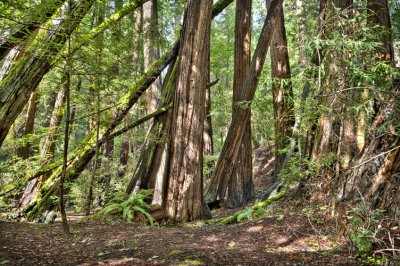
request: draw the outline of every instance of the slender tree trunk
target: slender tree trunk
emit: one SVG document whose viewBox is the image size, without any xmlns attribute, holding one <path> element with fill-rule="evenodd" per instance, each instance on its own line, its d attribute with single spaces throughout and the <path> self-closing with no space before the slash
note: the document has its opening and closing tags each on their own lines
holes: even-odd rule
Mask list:
<svg viewBox="0 0 400 266">
<path fill-rule="evenodd" d="M 294 125 L 294 109 L 293 96 L 289 58 L 284 18 L 283 8 L 281 8 L 274 33 L 271 45 L 271 71 L 274 114 L 275 144 L 275 177 L 277 178 L 284 165 L 287 158 L 287 152 L 292 134 L 292 129 Z"/>
<path fill-rule="evenodd" d="M 38 96 L 36 92 L 33 92 L 30 97 L 29 104 L 28 103 L 27 117 L 24 125 L 23 132 L 21 137 L 24 137 L 33 134 L 36 114 L 38 103 Z M 33 150 L 32 143 L 28 141 L 27 143 L 24 143 L 24 145 L 18 149 L 18 154 L 21 158 L 26 159 L 33 155 Z"/>
<path fill-rule="evenodd" d="M 235 106 L 233 111 L 234 115 L 222 150 L 217 163 L 216 170 L 209 185 L 206 190 L 207 202 L 214 202 L 223 199 L 226 191 L 229 180 L 225 177 L 231 177 L 237 161 L 241 139 L 243 136 L 246 123 L 250 118 L 249 112 L 245 109 Z M 271 4 L 270 8 L 259 38 L 251 63 L 249 71 L 243 86 L 247 90 L 242 90 L 242 99 L 246 102 L 251 102 L 254 98 L 255 93 L 258 82 L 258 78 L 260 75 L 264 65 L 265 58 L 271 42 L 273 33 L 277 23 L 281 6 L 283 1 L 281 0 L 274 0 Z"/>
<path fill-rule="evenodd" d="M 137 9 L 135 17 L 134 26 L 134 31 L 133 42 L 134 44 L 132 58 L 132 74 L 134 77 L 138 77 L 142 71 L 142 65 L 139 60 L 140 56 L 141 43 L 141 39 L 140 37 L 143 29 L 142 7 Z M 123 177 L 126 173 L 128 165 L 129 158 L 130 144 L 130 138 L 131 136 L 129 132 L 122 136 L 120 154 L 120 158 L 118 174 L 119 177 Z M 131 114 L 128 113 L 123 123 L 129 124 L 131 122 L 132 118 Z"/>
<path fill-rule="evenodd" d="M 157 0 L 151 0 L 143 4 L 143 31 L 144 39 L 143 43 L 144 53 L 144 70 L 147 71 L 153 62 L 154 62 L 158 59 L 160 55 L 158 45 L 159 45 L 158 28 L 158 13 Z M 147 112 L 150 113 L 154 112 L 157 108 L 158 104 L 160 100 L 162 84 L 161 78 L 158 78 L 151 86 L 147 93 Z"/>
<path fill-rule="evenodd" d="M 66 115 L 65 126 L 64 140 L 63 155 L 63 163 L 62 168 L 59 185 L 59 207 L 61 215 L 62 221 L 62 227 L 65 234 L 70 234 L 70 231 L 68 223 L 65 209 L 64 196 L 64 183 L 66 178 L 66 174 L 68 161 L 68 154 L 69 138 L 70 128 L 69 130 L 70 122 L 70 86 L 71 80 L 72 68 L 70 60 L 72 59 L 68 56 L 65 69 L 66 75 L 66 81 L 64 85 L 64 92 L 66 100 L 66 110 L 65 117 Z M 71 40 L 71 36 L 69 36 L 68 41 L 68 53 L 69 56 L 70 48 Z M 70 8 L 70 6 L 67 7 Z"/>
</svg>

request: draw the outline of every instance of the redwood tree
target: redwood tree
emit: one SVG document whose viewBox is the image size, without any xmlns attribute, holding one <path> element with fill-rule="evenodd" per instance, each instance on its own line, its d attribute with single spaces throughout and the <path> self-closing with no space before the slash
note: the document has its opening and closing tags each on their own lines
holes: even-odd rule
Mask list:
<svg viewBox="0 0 400 266">
<path fill-rule="evenodd" d="M 208 217 L 209 213 L 203 197 L 203 137 L 205 110 L 205 94 L 208 77 L 208 66 L 210 43 L 212 0 L 201 1 L 189 0 L 186 7 L 184 23 L 178 60 L 177 79 L 173 102 L 173 118 L 171 132 L 171 150 L 169 163 L 168 188 L 166 206 L 166 212 L 168 219 L 174 222 L 184 222 Z"/>
<path fill-rule="evenodd" d="M 242 139 L 239 145 L 239 153 L 233 174 L 228 178 L 230 179 L 224 200 L 224 206 L 234 208 L 240 206 L 254 193 L 254 186 L 252 180 L 252 154 L 251 131 L 251 111 L 250 106 L 246 106 L 242 101 L 244 101 L 242 91 L 246 89 L 243 85 L 249 71 L 251 55 L 251 14 L 252 0 L 236 0 L 235 39 L 234 62 L 233 93 L 233 110 L 238 107 L 243 109 L 244 112 L 248 113 L 249 118 L 244 125 L 244 131 Z"/>
</svg>

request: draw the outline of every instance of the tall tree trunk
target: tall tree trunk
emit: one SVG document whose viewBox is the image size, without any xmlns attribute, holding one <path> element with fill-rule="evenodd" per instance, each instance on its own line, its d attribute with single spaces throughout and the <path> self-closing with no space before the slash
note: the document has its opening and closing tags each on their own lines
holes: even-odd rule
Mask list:
<svg viewBox="0 0 400 266">
<path fill-rule="evenodd" d="M 174 222 L 182 222 L 209 217 L 210 214 L 203 197 L 203 139 L 205 108 L 204 101 L 207 82 L 210 42 L 212 6 L 212 0 L 197 1 L 189 0 L 186 7 L 184 24 L 178 62 L 178 70 L 174 100 L 171 142 L 171 154 L 169 162 L 168 187 L 166 207 L 166 212 L 168 219 Z"/>
<path fill-rule="evenodd" d="M 62 168 L 59 185 L 59 208 L 61 216 L 62 222 L 62 227 L 65 234 L 70 234 L 70 231 L 68 223 L 65 209 L 64 194 L 64 184 L 66 177 L 66 173 L 68 165 L 68 151 L 70 131 L 70 119 L 71 113 L 70 102 L 70 98 L 71 78 L 72 72 L 71 53 L 70 55 L 71 47 L 71 35 L 68 35 L 68 52 L 66 60 L 65 71 L 66 79 L 64 84 L 64 92 L 66 100 L 65 123 L 64 143 L 63 150 L 63 163 Z M 69 12 L 71 12 L 71 6 L 69 2 L 68 4 Z"/>
<path fill-rule="evenodd" d="M 234 170 L 231 176 L 227 177 L 230 181 L 223 201 L 224 205 L 229 208 L 235 208 L 241 206 L 251 196 L 254 191 L 252 180 L 252 156 L 251 133 L 251 111 L 250 106 L 246 106 L 245 99 L 243 98 L 243 90 L 246 90 L 243 85 L 249 71 L 251 55 L 251 14 L 252 0 L 238 0 L 236 3 L 235 42 L 234 66 L 233 89 L 233 102 L 232 111 L 236 108 L 242 108 L 247 114 L 249 118 L 244 125 L 244 132 L 241 142 L 236 144 L 240 146 L 237 161 L 234 166 Z M 232 112 L 232 116 L 236 115 Z"/>
<path fill-rule="evenodd" d="M 215 173 L 206 190 L 206 197 L 208 202 L 214 202 L 223 199 L 229 182 L 227 177 L 231 177 L 237 161 L 239 151 L 240 143 L 244 134 L 245 123 L 251 118 L 249 112 L 245 109 L 234 106 L 233 117 L 224 145 L 218 160 Z M 259 79 L 258 79 L 264 66 L 265 58 L 271 42 L 273 33 L 279 16 L 280 9 L 282 5 L 283 0 L 274 0 L 271 5 L 259 38 L 256 49 L 254 53 L 246 79 L 243 85 L 242 96 L 243 101 L 247 102 L 251 102 L 254 98 L 255 93 Z"/>
<path fill-rule="evenodd" d="M 159 51 L 158 44 L 159 46 L 158 21 L 158 11 L 157 0 L 151 0 L 143 4 L 143 29 L 144 39 L 143 43 L 144 53 L 144 70 L 147 71 L 153 62 L 159 58 Z M 158 78 L 151 86 L 147 93 L 147 112 L 150 113 L 154 112 L 157 108 L 158 104 L 160 100 L 161 92 L 162 85 L 161 78 Z"/>
<path fill-rule="evenodd" d="M 134 45 L 132 53 L 132 75 L 135 77 L 139 77 L 142 70 L 142 65 L 139 59 L 140 58 L 141 40 L 140 36 L 141 36 L 143 28 L 143 20 L 142 15 L 143 11 L 142 7 L 137 9 L 135 13 L 134 28 L 133 43 Z M 131 136 L 129 132 L 122 135 L 119 164 L 118 176 L 122 177 L 126 174 L 128 165 L 129 158 L 130 144 L 130 140 Z M 124 121 L 125 124 L 129 124 L 133 118 L 129 112 Z"/>
<path fill-rule="evenodd" d="M 289 58 L 284 18 L 283 8 L 281 8 L 279 14 L 271 45 L 271 69 L 272 87 L 274 112 L 275 146 L 275 177 L 277 178 L 284 165 L 287 158 L 287 153 L 292 135 L 292 129 L 294 125 L 294 109 L 293 96 Z"/>
</svg>

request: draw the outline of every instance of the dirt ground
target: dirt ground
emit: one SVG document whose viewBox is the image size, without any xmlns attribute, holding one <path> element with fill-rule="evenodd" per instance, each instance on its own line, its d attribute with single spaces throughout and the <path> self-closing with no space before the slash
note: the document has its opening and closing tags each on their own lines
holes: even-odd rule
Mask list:
<svg viewBox="0 0 400 266">
<path fill-rule="evenodd" d="M 59 222 L 50 225 L 27 223 L 19 223 L 0 221 L 0 265 L 360 265 L 349 253 L 347 248 L 343 246 L 344 238 L 336 236 L 335 222 L 326 220 L 319 213 L 312 219 L 303 213 L 301 209 L 288 205 L 283 208 L 276 204 L 265 217 L 244 223 L 229 225 L 210 225 L 190 224 L 182 226 L 143 226 L 118 222 L 91 221 L 87 222 L 69 221 L 73 235 L 69 237 L 64 236 Z"/>
<path fill-rule="evenodd" d="M 351 253 L 344 236 L 338 236 L 335 220 L 331 219 L 325 206 L 316 206 L 306 209 L 295 201 L 289 201 L 290 197 L 286 197 L 269 206 L 264 217 L 243 223 L 228 225 L 206 225 L 199 223 L 171 226 L 162 225 L 153 227 L 119 222 L 106 222 L 102 220 L 92 220 L 80 223 L 76 214 L 69 215 L 72 236 L 64 237 L 59 220 L 52 224 L 23 223 L 0 221 L 0 265 L 325 265 L 362 265 Z M 272 182 L 273 160 L 264 150 L 257 151 L 262 160 L 256 161 L 255 182 L 259 199 L 263 197 L 264 189 Z M 238 210 L 213 210 L 214 218 L 227 217 Z M 255 201 L 247 203 L 249 207 Z"/>
</svg>

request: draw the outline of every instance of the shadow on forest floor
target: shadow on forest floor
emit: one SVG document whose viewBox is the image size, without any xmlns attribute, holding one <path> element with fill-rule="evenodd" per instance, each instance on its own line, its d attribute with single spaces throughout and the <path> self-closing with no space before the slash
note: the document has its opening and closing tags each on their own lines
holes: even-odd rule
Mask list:
<svg viewBox="0 0 400 266">
<path fill-rule="evenodd" d="M 229 225 L 200 225 L 195 223 L 177 226 L 150 227 L 124 223 L 112 223 L 99 220 L 92 220 L 80 223 L 77 219 L 82 217 L 76 214 L 69 216 L 72 236 L 67 238 L 63 235 L 60 222 L 48 225 L 43 224 L 19 223 L 0 221 L 0 265 L 327 265 L 360 265 L 360 263 L 350 257 L 343 237 L 337 237 L 336 222 L 328 217 L 325 206 L 315 206 L 307 211 L 294 201 L 281 200 L 270 205 L 265 217 L 244 223 Z M 261 198 L 271 180 L 274 167 L 273 157 L 263 154 L 261 161 L 256 160 L 255 183 L 259 195 Z M 213 210 L 213 217 L 226 217 L 236 212 L 240 209 L 228 210 Z"/>
<path fill-rule="evenodd" d="M 334 221 L 325 221 L 323 217 L 316 215 L 313 223 L 301 210 L 286 204 L 283 208 L 276 205 L 271 208 L 271 213 L 263 218 L 235 225 L 202 225 L 190 224 L 183 226 L 149 227 L 123 223 L 110 223 L 95 221 L 80 223 L 76 221 L 70 221 L 71 229 L 73 236 L 65 238 L 62 232 L 61 225 L 57 222 L 50 225 L 24 223 L 0 222 L 0 265 L 141 265 L 361 265 L 350 257 L 345 248 L 340 248 L 344 243 L 344 239 L 336 237 Z"/>
</svg>

